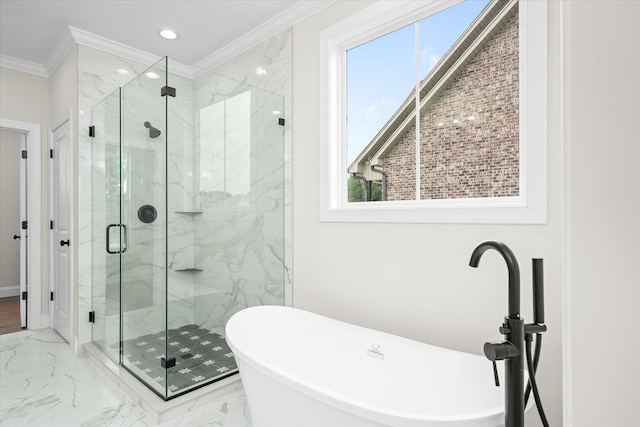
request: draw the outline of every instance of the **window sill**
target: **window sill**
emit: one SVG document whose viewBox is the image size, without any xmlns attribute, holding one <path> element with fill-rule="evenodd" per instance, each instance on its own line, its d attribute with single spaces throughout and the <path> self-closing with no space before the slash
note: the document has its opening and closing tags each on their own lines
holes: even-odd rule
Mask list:
<svg viewBox="0 0 640 427">
<path fill-rule="evenodd" d="M 388 202 L 353 202 L 341 207 L 324 209 L 321 213 L 321 222 L 357 222 L 380 223 L 448 223 L 489 224 L 493 223 L 510 224 L 545 224 L 547 220 L 546 216 L 546 205 L 540 206 L 529 206 L 520 198 L 512 197 L 503 198 L 465 199 Z"/>
</svg>

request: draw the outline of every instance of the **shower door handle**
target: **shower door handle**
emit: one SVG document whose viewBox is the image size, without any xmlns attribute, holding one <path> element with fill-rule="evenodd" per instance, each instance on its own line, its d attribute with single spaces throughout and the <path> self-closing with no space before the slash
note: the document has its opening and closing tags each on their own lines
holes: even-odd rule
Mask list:
<svg viewBox="0 0 640 427">
<path fill-rule="evenodd" d="M 109 224 L 106 228 L 106 249 L 107 253 L 112 254 L 118 254 L 126 252 L 128 243 L 128 233 L 126 225 L 122 224 Z M 111 244 L 111 229 L 114 227 L 118 227 L 119 229 L 117 245 L 114 250 Z M 122 229 L 120 233 L 120 228 Z"/>
</svg>

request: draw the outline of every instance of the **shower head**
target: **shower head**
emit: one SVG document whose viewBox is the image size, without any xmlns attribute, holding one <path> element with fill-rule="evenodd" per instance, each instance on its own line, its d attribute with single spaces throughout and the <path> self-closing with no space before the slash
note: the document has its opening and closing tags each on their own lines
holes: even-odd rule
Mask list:
<svg viewBox="0 0 640 427">
<path fill-rule="evenodd" d="M 152 126 L 149 121 L 145 121 L 144 124 L 145 127 L 149 129 L 149 137 L 152 138 L 156 138 L 161 135 L 161 131 Z"/>
</svg>

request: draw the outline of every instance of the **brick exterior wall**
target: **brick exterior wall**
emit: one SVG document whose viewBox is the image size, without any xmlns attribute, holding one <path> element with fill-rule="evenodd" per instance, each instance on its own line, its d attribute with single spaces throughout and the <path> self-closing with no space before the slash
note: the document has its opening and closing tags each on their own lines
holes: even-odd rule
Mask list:
<svg viewBox="0 0 640 427">
<path fill-rule="evenodd" d="M 384 169 L 387 173 L 387 200 L 416 200 L 416 177 L 415 173 L 416 169 L 415 163 L 416 147 L 416 127 L 414 118 L 414 124 L 409 127 L 402 139 L 402 142 L 395 145 L 384 158 Z"/>
<path fill-rule="evenodd" d="M 421 114 L 421 199 L 494 197 L 517 196 L 519 192 L 519 127 L 518 110 L 519 106 L 518 81 L 518 14 L 514 14 L 453 81 Z M 415 200 L 415 126 L 414 124 L 384 158 L 384 168 L 388 174 L 387 200 Z M 475 120 L 469 120 L 469 116 L 474 116 Z"/>
</svg>

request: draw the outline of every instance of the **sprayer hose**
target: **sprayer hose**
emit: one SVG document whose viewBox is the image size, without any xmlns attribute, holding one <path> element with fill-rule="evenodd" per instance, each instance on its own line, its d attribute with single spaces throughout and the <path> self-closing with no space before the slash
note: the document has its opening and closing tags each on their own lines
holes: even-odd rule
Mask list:
<svg viewBox="0 0 640 427">
<path fill-rule="evenodd" d="M 537 409 L 544 427 L 549 427 L 540 398 L 535 378 L 535 374 L 537 366 L 534 366 L 531 353 L 531 344 L 532 336 L 528 333 L 525 339 L 526 353 L 526 357 L 529 374 L 529 384 L 535 400 Z M 539 351 L 541 336 L 541 334 L 536 334 L 536 363 L 539 358 Z M 527 387 L 527 392 L 525 397 L 528 398 L 529 387 Z"/>
<path fill-rule="evenodd" d="M 541 351 L 541 342 L 542 334 L 536 332 L 536 339 L 534 355 L 533 361 L 534 375 L 537 370 Z M 531 385 L 528 380 L 525 392 L 525 406 L 526 408 L 531 391 Z"/>
</svg>

